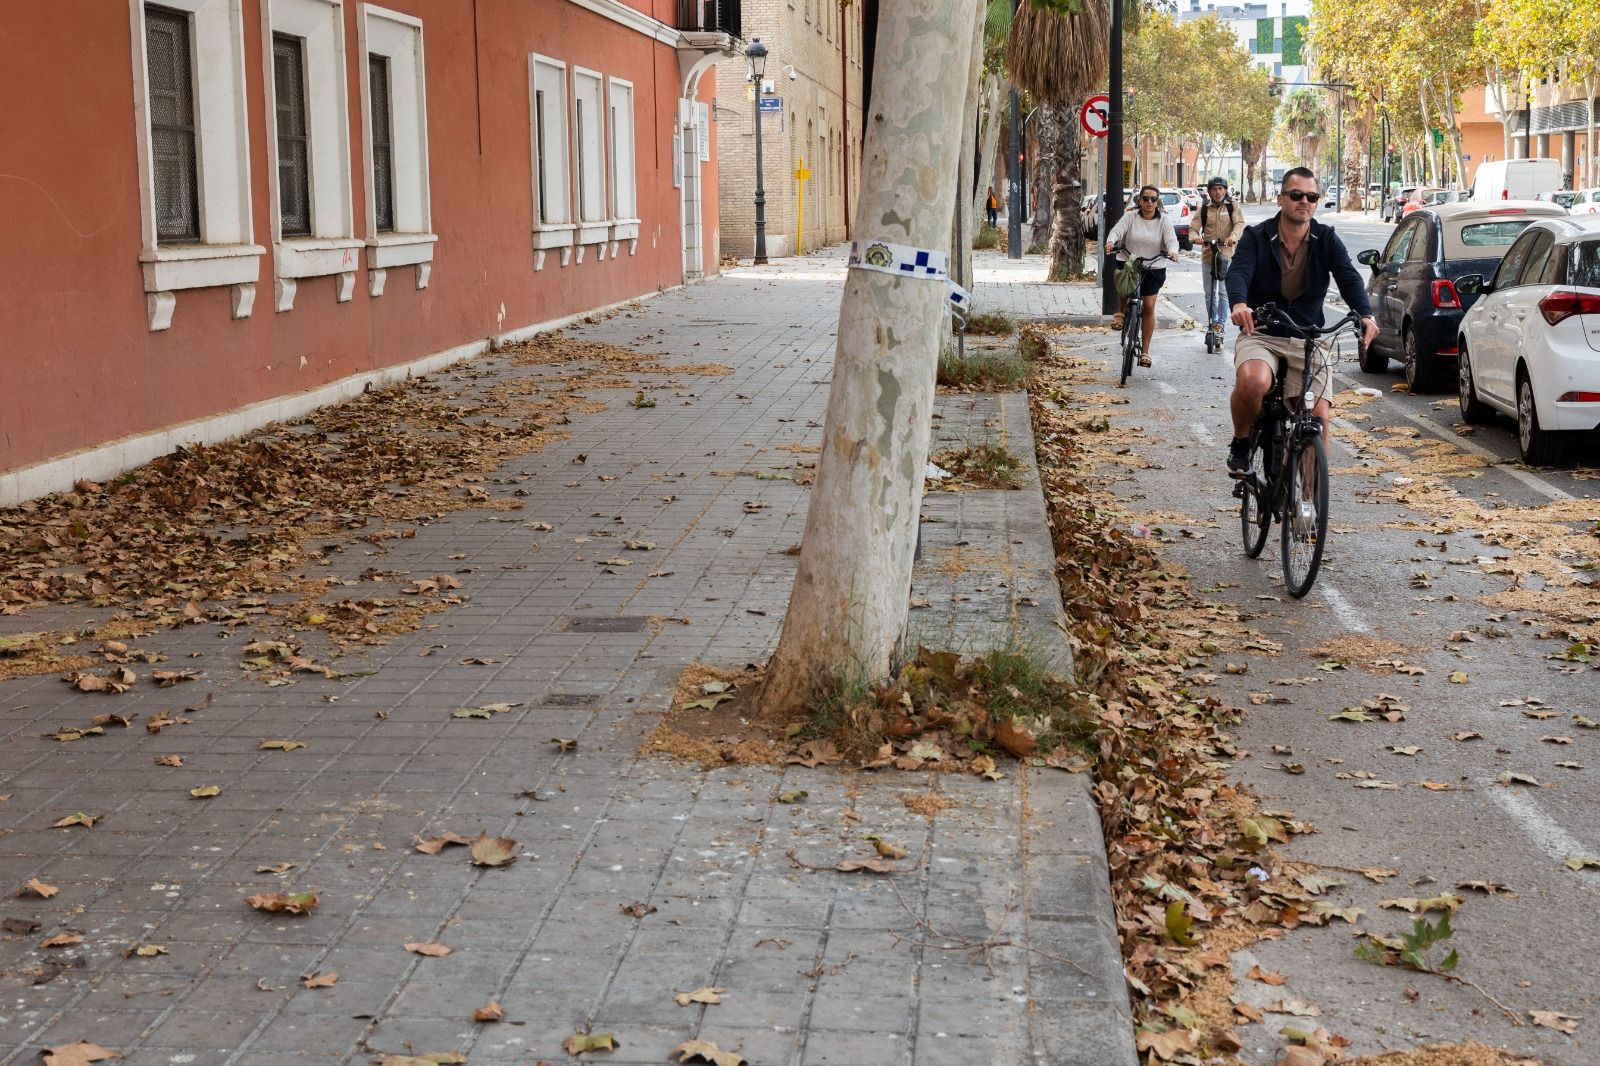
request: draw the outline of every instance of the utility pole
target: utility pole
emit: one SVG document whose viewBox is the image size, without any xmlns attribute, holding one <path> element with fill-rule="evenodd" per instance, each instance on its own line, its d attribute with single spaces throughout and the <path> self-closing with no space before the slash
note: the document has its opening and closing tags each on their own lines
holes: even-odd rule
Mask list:
<svg viewBox="0 0 1600 1066">
<path fill-rule="evenodd" d="M 1101 242 L 1121 215 L 1123 208 L 1122 160 L 1123 154 L 1123 0 L 1110 0 L 1110 19 L 1108 68 L 1109 82 L 1109 108 L 1106 143 L 1106 159 Z M 1120 302 L 1116 291 L 1110 257 L 1104 251 L 1102 242 L 1100 279 L 1102 290 L 1102 312 L 1113 315 L 1119 310 Z"/>
<path fill-rule="evenodd" d="M 1335 198 L 1335 211 L 1342 210 L 1344 194 L 1344 162 L 1342 152 L 1343 147 L 1342 138 L 1342 121 L 1343 93 L 1341 88 L 1335 88 L 1336 96 L 1336 111 L 1335 184 L 1337 191 Z"/>
<path fill-rule="evenodd" d="M 1021 260 L 1023 252 L 1021 179 L 1019 169 L 1021 151 L 1020 140 L 1018 92 L 1013 81 L 1010 97 L 1009 123 L 1010 129 L 1010 148 L 1008 157 L 1007 236 L 1008 259 Z M 1012 14 L 1014 18 L 1020 0 L 1012 0 Z M 1039 210 L 1036 203 L 1034 209 Z"/>
</svg>

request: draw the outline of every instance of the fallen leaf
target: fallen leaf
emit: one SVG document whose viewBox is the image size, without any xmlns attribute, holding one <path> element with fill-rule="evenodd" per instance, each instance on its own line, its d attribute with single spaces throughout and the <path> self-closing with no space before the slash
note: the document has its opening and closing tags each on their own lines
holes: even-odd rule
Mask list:
<svg viewBox="0 0 1600 1066">
<path fill-rule="evenodd" d="M 1507 770 L 1500 773 L 1496 779 L 1497 783 L 1504 785 L 1518 784 L 1538 787 L 1539 783 L 1536 778 L 1526 774 Z"/>
<path fill-rule="evenodd" d="M 411 942 L 404 945 L 406 951 L 430 957 L 442 957 L 451 954 L 453 949 L 443 944 L 435 942 Z"/>
<path fill-rule="evenodd" d="M 677 1045 L 668 1053 L 678 1055 L 678 1063 L 698 1061 L 718 1066 L 746 1066 L 747 1060 L 736 1052 L 723 1050 L 713 1042 L 701 1040 L 692 1040 Z"/>
<path fill-rule="evenodd" d="M 1183 900 L 1174 900 L 1166 907 L 1164 921 L 1167 934 L 1174 942 L 1182 946 L 1192 946 L 1197 942 L 1192 932 L 1192 919 L 1188 912 L 1186 905 Z"/>
<path fill-rule="evenodd" d="M 337 972 L 320 973 L 315 972 L 302 978 L 302 983 L 306 989 L 312 989 L 329 987 L 335 984 L 339 978 Z"/>
<path fill-rule="evenodd" d="M 457 719 L 479 718 L 484 719 L 493 719 L 494 713 L 491 709 L 481 707 L 455 709 L 451 713 L 451 717 Z"/>
<path fill-rule="evenodd" d="M 557 746 L 558 752 L 563 753 L 573 752 L 577 746 L 577 740 L 554 737 L 548 741 Z"/>
<path fill-rule="evenodd" d="M 81 812 L 77 812 L 60 819 L 53 823 L 51 827 L 56 828 L 65 828 L 75 826 L 82 826 L 88 828 L 92 828 L 100 816 L 91 816 Z"/>
<path fill-rule="evenodd" d="M 1302 1000 L 1296 999 L 1285 1000 L 1281 999 L 1262 1008 L 1268 1013 L 1285 1014 L 1302 1017 L 1311 1017 L 1320 1016 L 1321 1012 L 1319 1008 Z"/>
<path fill-rule="evenodd" d="M 424 854 L 438 854 L 445 847 L 454 845 L 469 846 L 473 844 L 473 840 L 451 832 L 445 832 L 427 839 L 417 838 L 414 845 L 415 850 Z"/>
<path fill-rule="evenodd" d="M 1456 786 L 1448 783 L 1426 780 L 1419 781 L 1421 787 L 1428 790 L 1437 792 L 1455 790 Z"/>
<path fill-rule="evenodd" d="M 1579 872 L 1586 868 L 1593 868 L 1600 869 L 1600 858 L 1581 856 L 1569 856 L 1563 860 L 1563 865 L 1574 872 Z"/>
<path fill-rule="evenodd" d="M 1392 753 L 1405 756 L 1415 756 L 1422 750 L 1420 746 L 1394 746 L 1392 745 L 1387 748 Z"/>
<path fill-rule="evenodd" d="M 498 867 L 507 865 L 517 860 L 516 852 L 519 846 L 516 840 L 505 837 L 488 838 L 486 831 L 481 833 L 470 845 L 471 861 L 473 865 L 488 867 Z"/>
<path fill-rule="evenodd" d="M 1469 676 L 1467 672 L 1463 671 L 1454 671 L 1449 674 L 1448 679 L 1451 684 L 1466 684 L 1469 680 Z"/>
<path fill-rule="evenodd" d="M 1452 735 L 1451 739 L 1455 741 L 1465 741 L 1478 739 L 1482 739 L 1482 734 L 1474 731 L 1461 731 Z"/>
<path fill-rule="evenodd" d="M 1566 1015 L 1556 1011 L 1538 1010 L 1529 1010 L 1528 1013 L 1534 1024 L 1556 1030 L 1568 1035 L 1573 1035 L 1581 1018 Z"/>
<path fill-rule="evenodd" d="M 45 949 L 66 946 L 80 943 L 84 940 L 81 934 L 73 932 L 63 932 L 54 935 L 40 942 L 38 948 Z"/>
<path fill-rule="evenodd" d="M 277 750 L 287 752 L 307 747 L 306 743 L 300 740 L 284 739 L 282 740 L 262 740 L 258 746 L 258 750 Z"/>
<path fill-rule="evenodd" d="M 778 802 L 784 804 L 794 804 L 809 796 L 809 791 L 801 789 L 781 791 L 777 797 Z"/>
<path fill-rule="evenodd" d="M 184 765 L 182 757 L 176 754 L 157 756 L 154 760 L 155 764 L 170 767 L 180 767 Z"/>
<path fill-rule="evenodd" d="M 209 798 L 219 795 L 221 790 L 220 786 L 212 785 L 197 787 L 189 790 L 189 794 L 193 797 L 198 799 Z"/>
<path fill-rule="evenodd" d="M 1377 883 L 1382 884 L 1388 878 L 1398 876 L 1399 870 L 1391 868 L 1368 867 L 1359 869 L 1360 874 Z"/>
<path fill-rule="evenodd" d="M 1154 1059 L 1167 1060 L 1182 1055 L 1187 1056 L 1198 1049 L 1197 1032 L 1182 1027 L 1159 1032 L 1153 1029 L 1140 1029 L 1136 1034 L 1136 1042 L 1139 1052 L 1150 1051 Z"/>
<path fill-rule="evenodd" d="M 295 868 L 297 864 L 290 862 L 281 862 L 276 864 L 259 866 L 255 868 L 255 873 L 260 874 L 281 874 L 286 872 L 291 869 Z"/>
<path fill-rule="evenodd" d="M 119 1053 L 89 1042 L 80 1041 L 75 1043 L 46 1048 L 43 1053 L 44 1066 L 86 1066 L 91 1063 L 122 1057 Z"/>
<path fill-rule="evenodd" d="M 47 884 L 37 879 L 30 879 L 19 888 L 15 894 L 19 897 L 30 895 L 45 899 L 49 899 L 57 894 L 59 890 L 56 886 Z"/>
<path fill-rule="evenodd" d="M 124 957 L 142 957 L 147 958 L 171 954 L 165 946 L 153 944 L 141 944 L 133 947 L 124 952 Z"/>
<path fill-rule="evenodd" d="M 587 1051 L 600 1050 L 611 1050 L 617 1048 L 619 1044 L 611 1033 L 572 1033 L 563 1043 L 563 1048 L 571 1055 L 575 1056 Z"/>
<path fill-rule="evenodd" d="M 1253 965 L 1246 976 L 1250 979 L 1260 981 L 1269 985 L 1281 985 L 1287 982 L 1288 977 L 1280 973 L 1265 971 L 1258 965 Z"/>
<path fill-rule="evenodd" d="M 468 1062 L 466 1056 L 456 1053 L 428 1053 L 422 1054 L 387 1055 L 380 1061 L 379 1066 L 452 1066 L 452 1064 L 464 1064 Z"/>
<path fill-rule="evenodd" d="M 253 895 L 245 899 L 246 904 L 259 911 L 270 913 L 285 913 L 293 915 L 309 914 L 320 903 L 316 893 L 305 893 L 289 894 L 276 892 Z"/>
<path fill-rule="evenodd" d="M 641 919 L 649 914 L 656 912 L 658 908 L 653 905 L 642 902 L 620 905 L 621 912 L 630 917 Z"/>
<path fill-rule="evenodd" d="M 504 1020 L 504 1010 L 497 1000 L 491 1000 L 485 1005 L 472 1011 L 471 1020 L 476 1023 L 497 1022 Z"/>
<path fill-rule="evenodd" d="M 1400 909 L 1415 914 L 1420 913 L 1424 914 L 1433 911 L 1443 911 L 1452 913 L 1464 902 L 1462 898 L 1451 893 L 1444 893 L 1439 896 L 1424 898 L 1406 897 L 1379 901 L 1379 908 Z"/>
<path fill-rule="evenodd" d="M 880 860 L 846 860 L 831 868 L 843 872 L 866 872 L 882 874 L 896 873 L 900 871 L 900 867 L 891 862 Z"/>
<path fill-rule="evenodd" d="M 680 992 L 675 994 L 674 999 L 681 1006 L 687 1006 L 693 1004 L 707 1004 L 714 1005 L 722 1002 L 720 993 L 725 992 L 725 988 L 706 986 L 690 992 Z"/>
<path fill-rule="evenodd" d="M 875 834 L 870 834 L 865 839 L 872 843 L 880 857 L 896 860 L 906 858 L 908 854 L 907 848 L 883 839 Z"/>
</svg>

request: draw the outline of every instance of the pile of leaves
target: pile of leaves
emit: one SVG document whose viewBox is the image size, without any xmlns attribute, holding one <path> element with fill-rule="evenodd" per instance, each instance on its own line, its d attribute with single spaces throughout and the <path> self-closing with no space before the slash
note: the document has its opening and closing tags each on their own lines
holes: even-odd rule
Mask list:
<svg viewBox="0 0 1600 1066">
<path fill-rule="evenodd" d="M 929 488 L 950 491 L 958 491 L 964 488 L 993 489 L 1017 489 L 1023 485 L 1025 466 L 1020 458 L 1003 444 L 983 442 L 935 453 L 930 459 L 933 463 L 949 473 L 949 477 L 929 482 Z"/>
<path fill-rule="evenodd" d="M 1097 716 L 1095 796 L 1102 815 L 1119 933 L 1134 1003 L 1140 1049 L 1158 1062 L 1215 1062 L 1240 1050 L 1231 1011 L 1201 1010 L 1191 1002 L 1196 989 L 1229 982 L 1229 949 L 1288 928 L 1346 917 L 1319 896 L 1330 886 L 1326 879 L 1292 870 L 1272 855 L 1271 846 L 1313 828 L 1284 813 L 1258 810 L 1249 795 L 1225 782 L 1224 771 L 1235 752 L 1227 732 L 1242 712 L 1189 688 L 1191 675 L 1220 652 L 1251 647 L 1272 650 L 1263 637 L 1245 630 L 1233 608 L 1199 599 L 1182 569 L 1160 559 L 1149 540 L 1135 535 L 1097 468 L 1109 444 L 1087 424 L 1100 416 L 1072 391 L 1087 366 L 1054 349 L 1036 364 L 1030 392 L 1041 472 L 1076 665 L 1077 701 Z"/>
</svg>

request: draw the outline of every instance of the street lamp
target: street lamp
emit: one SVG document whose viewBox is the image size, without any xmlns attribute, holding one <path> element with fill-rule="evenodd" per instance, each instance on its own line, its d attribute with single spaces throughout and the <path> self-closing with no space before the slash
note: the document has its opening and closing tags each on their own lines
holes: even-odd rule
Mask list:
<svg viewBox="0 0 1600 1066">
<path fill-rule="evenodd" d="M 768 264 L 765 229 L 765 200 L 762 153 L 762 82 L 768 51 L 758 38 L 753 38 L 747 47 L 746 51 L 755 88 L 755 170 L 756 177 L 755 194 L 755 233 L 754 264 L 759 265 Z"/>
</svg>

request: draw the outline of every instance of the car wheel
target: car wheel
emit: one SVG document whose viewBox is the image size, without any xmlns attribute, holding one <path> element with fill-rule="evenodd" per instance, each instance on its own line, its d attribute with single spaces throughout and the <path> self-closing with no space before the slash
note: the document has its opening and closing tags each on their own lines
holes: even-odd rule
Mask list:
<svg viewBox="0 0 1600 1066">
<path fill-rule="evenodd" d="M 1414 394 L 1425 394 L 1436 392 L 1441 384 L 1435 356 L 1422 354 L 1415 328 L 1406 327 L 1402 335 L 1402 343 L 1405 378 L 1409 391 Z"/>
<path fill-rule="evenodd" d="M 1360 348 L 1359 355 L 1359 364 L 1362 371 L 1372 374 L 1387 373 L 1389 358 L 1377 349 L 1376 342 L 1373 343 Z"/>
<path fill-rule="evenodd" d="M 1469 425 L 1481 425 L 1489 423 L 1493 416 L 1493 412 L 1476 394 L 1467 347 L 1462 342 L 1458 359 L 1458 391 L 1462 421 Z"/>
<path fill-rule="evenodd" d="M 1530 379 L 1525 370 L 1519 373 L 1517 388 L 1517 412 L 1519 452 L 1523 461 L 1530 465 L 1545 466 L 1558 462 L 1562 448 L 1555 434 L 1542 428 L 1540 424 Z"/>
</svg>

